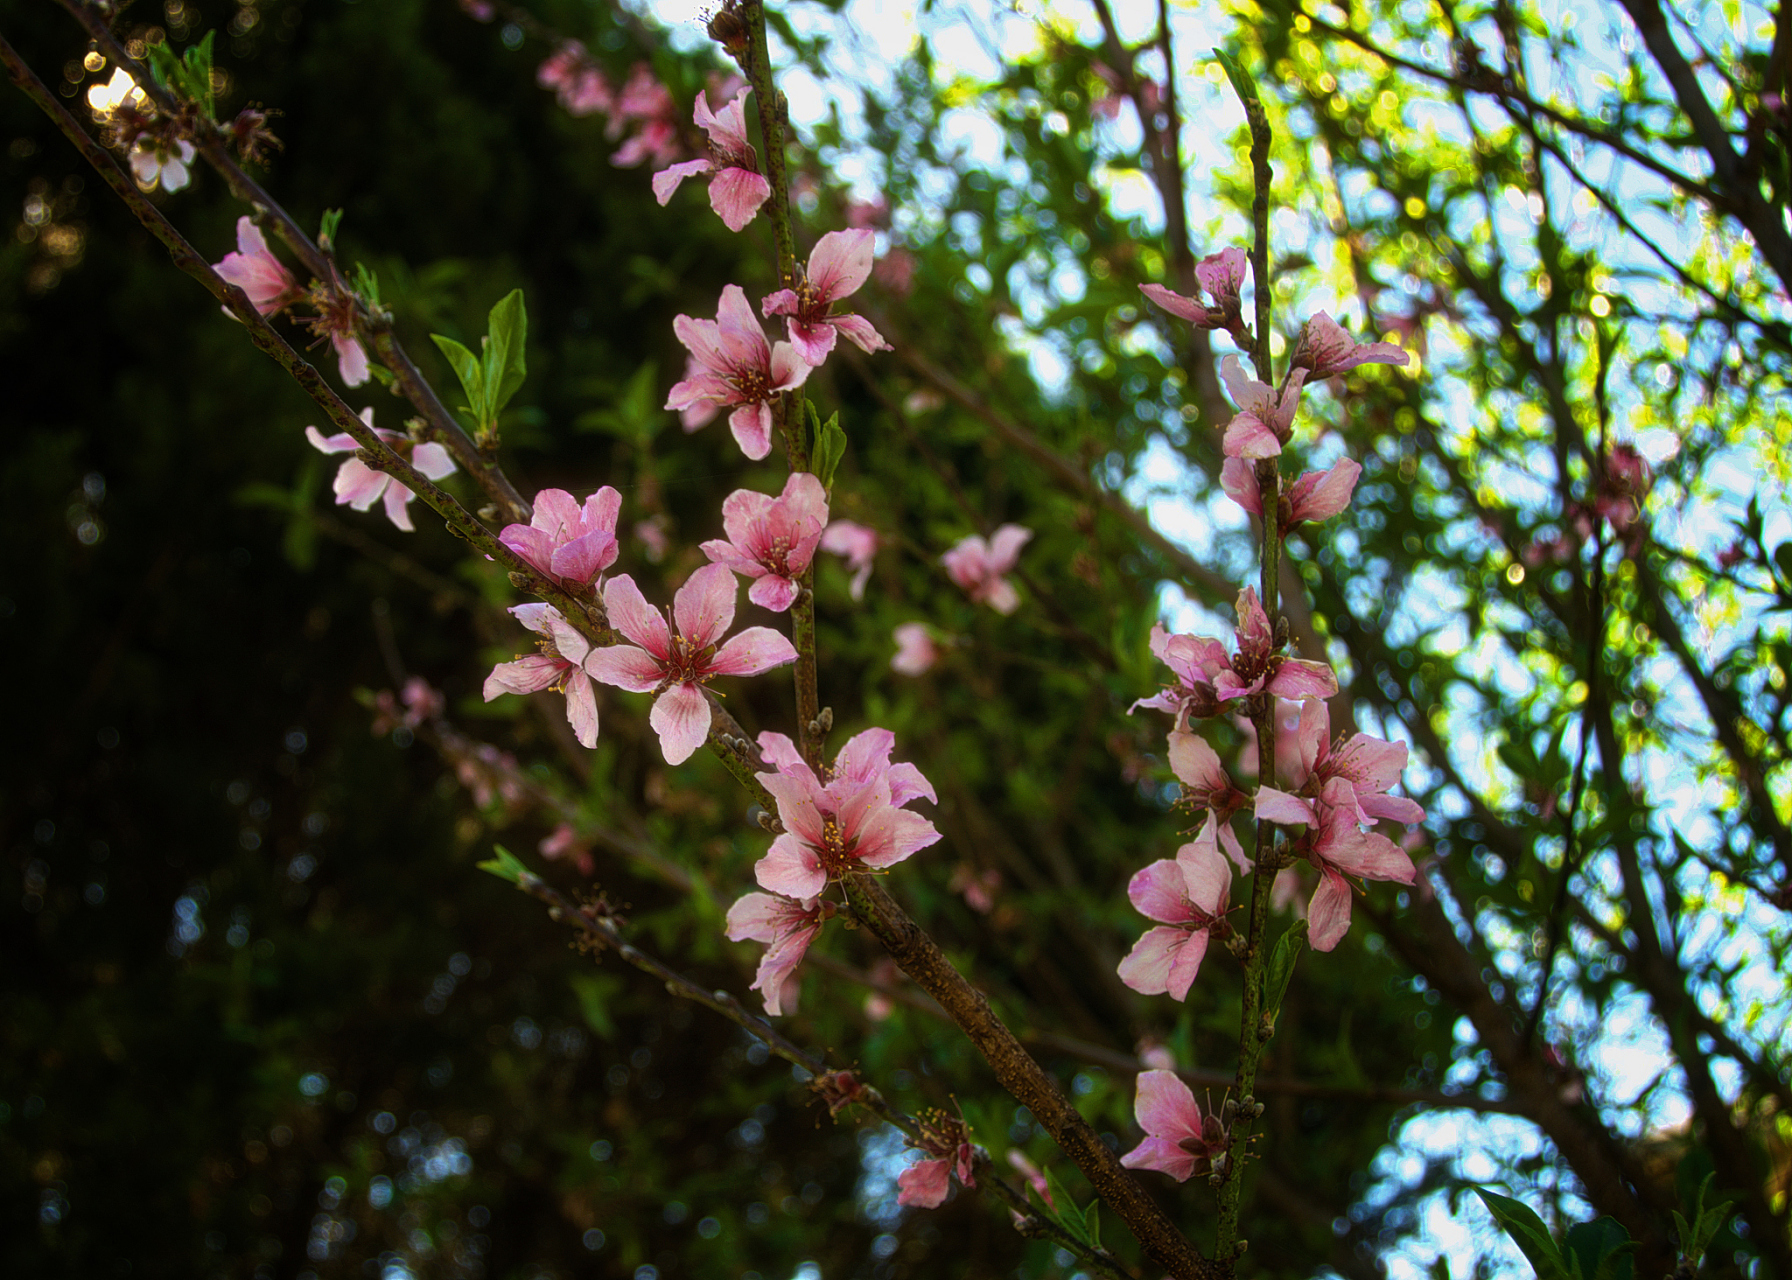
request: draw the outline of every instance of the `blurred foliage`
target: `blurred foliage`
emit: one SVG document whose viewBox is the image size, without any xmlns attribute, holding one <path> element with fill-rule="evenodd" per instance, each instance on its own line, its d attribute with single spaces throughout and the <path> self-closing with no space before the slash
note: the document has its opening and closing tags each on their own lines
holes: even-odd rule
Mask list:
<svg viewBox="0 0 1792 1280">
<path fill-rule="evenodd" d="M 505 581 L 422 518 L 415 536 L 323 504 L 329 468 L 302 441 L 315 412 L 95 189 L 46 122 L 0 95 L 0 208 L 23 211 L 0 250 L 0 355 L 9 371 L 1 521 L 0 630 L 21 672 L 0 812 L 11 906 L 0 1011 L 0 1262 L 23 1275 L 783 1275 L 807 1258 L 826 1276 L 1070 1274 L 977 1195 L 924 1214 L 894 1209 L 895 1140 L 849 1113 L 837 1122 L 764 1050 L 619 963 L 572 954 L 539 907 L 474 869 L 498 838 L 569 890 L 591 884 L 576 857 L 543 863 L 536 843 L 569 819 L 640 946 L 708 983 L 743 992 L 758 948 L 722 942 L 719 921 L 766 847 L 731 779 L 708 757 L 666 769 L 638 697 L 606 691 L 598 750 L 571 748 L 557 699 L 480 701 L 484 672 L 525 647 Z M 1711 1172 L 1745 1228 L 1717 1233 L 1707 1267 L 1786 1274 L 1786 894 L 1785 293 L 1722 204 L 1667 183 L 1639 198 L 1605 142 L 1525 106 L 1533 77 L 1562 112 L 1697 175 L 1683 123 L 1616 8 L 1595 51 L 1622 50 L 1620 71 L 1585 72 L 1580 28 L 1509 8 L 1365 6 L 1349 38 L 1281 1 L 1236 8 L 1227 46 L 1257 77 L 1276 126 L 1278 339 L 1320 305 L 1420 352 L 1422 377 L 1379 371 L 1307 401 L 1366 471 L 1349 515 L 1297 540 L 1300 639 L 1333 657 L 1348 689 L 1332 717 L 1415 744 L 1407 787 L 1428 806 L 1426 887 L 1372 889 L 1341 947 L 1297 967 L 1265 1063 L 1267 1115 L 1245 1186 L 1248 1273 L 1365 1275 L 1412 1239 L 1429 1196 L 1492 1180 L 1558 1219 L 1613 1214 L 1671 1267 L 1669 1216 Z M 1245 533 L 1214 499 L 1219 416 L 1207 352 L 1140 302 L 1139 282 L 1177 281 L 1146 191 L 1154 162 L 1113 89 L 1116 57 L 1082 16 L 1039 23 L 1031 52 L 984 78 L 922 44 L 811 135 L 796 203 L 810 243 L 877 187 L 882 265 L 863 306 L 899 351 L 868 362 L 842 350 L 808 388 L 847 433 L 833 508 L 885 540 L 863 601 L 831 558 L 818 571 L 823 699 L 844 736 L 882 724 L 939 788 L 941 841 L 888 881 L 1115 1142 L 1134 1143 L 1128 1059 L 1154 1041 L 1185 1067 L 1230 1073 L 1237 1037 L 1237 962 L 1217 947 L 1186 1006 L 1132 994 L 1113 970 L 1142 927 L 1124 885 L 1183 839 L 1158 718 L 1124 712 L 1163 677 L 1146 645 L 1171 583 L 1219 622 L 1231 601 L 1136 533 L 1103 499 L 1166 487 L 1195 513 L 1195 559 L 1231 582 L 1253 570 Z M 644 171 L 615 168 L 602 119 L 568 117 L 534 83 L 544 28 L 418 3 L 180 4 L 161 15 L 176 46 L 216 28 L 221 118 L 254 99 L 281 111 L 269 186 L 309 227 L 340 207 L 340 255 L 374 271 L 407 346 L 441 391 L 455 383 L 429 332 L 476 347 L 490 307 L 516 287 L 528 298 L 528 378 L 501 419 L 504 463 L 522 487 L 623 492 L 623 571 L 661 600 L 695 567 L 728 491 L 781 486 L 780 466 L 744 462 L 720 423 L 688 435 L 658 406 L 683 365 L 671 316 L 711 316 L 722 283 L 770 292 L 765 224 L 728 237 L 693 187 L 657 209 Z M 876 945 L 835 924 L 817 946 L 788 1036 L 862 1072 L 904 1110 L 957 1104 L 991 1155 L 1023 1150 L 1082 1204 L 1090 1192 L 952 1030 L 877 971 Z M 626 13 L 565 1 L 534 16 L 585 43 L 616 83 L 644 59 L 684 109 L 721 63 L 680 53 Z M 1742 26 L 1724 111 L 1776 192 L 1786 169 L 1768 32 Z M 938 565 L 947 546 L 1008 520 L 1031 526 L 1013 618 L 965 602 Z M 48 5 L 7 19 L 8 37 L 77 101 L 85 41 Z M 1198 253 L 1239 237 L 1248 177 L 1234 138 L 1189 210 Z M 222 254 L 239 210 L 207 172 L 163 206 L 204 253 Z M 1656 464 L 1644 520 L 1602 525 L 1616 443 L 1641 442 Z M 1235 113 L 1178 51 L 1188 155 L 1206 155 Z M 454 735 L 367 720 L 414 673 L 445 693 Z M 950 640 L 942 663 L 916 681 L 889 671 L 892 628 L 918 619 Z M 781 677 L 722 687 L 747 730 L 793 728 Z M 1615 1087 L 1614 1011 L 1639 1029 L 1661 1075 L 1637 1097 Z M 1147 1180 L 1197 1242 L 1211 1239 L 1212 1192 Z M 1660 258 L 1638 239 L 1643 205 L 1678 229 Z M 395 428 L 407 411 L 375 385 L 350 401 Z M 830 48 L 797 23 L 790 43 L 819 70 Z M 965 149 L 969 115 L 993 125 L 994 155 Z M 1412 1134 L 1441 1118 L 1467 1137 L 1427 1148 Z M 1110 1217 L 1102 1240 L 1129 1259 L 1134 1246 Z M 1441 1091 L 1494 1112 L 1479 1129 Z M 1698 1124 L 1660 1123 L 1686 1095 Z M 1532 1029 L 1546 956 L 1554 985 Z M 1243 737 L 1213 721 L 1228 761 Z"/>
</svg>

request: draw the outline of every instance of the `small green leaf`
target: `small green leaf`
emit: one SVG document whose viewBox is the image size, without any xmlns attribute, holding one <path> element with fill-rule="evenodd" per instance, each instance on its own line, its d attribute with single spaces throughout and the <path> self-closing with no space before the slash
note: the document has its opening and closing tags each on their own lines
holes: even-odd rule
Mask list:
<svg viewBox="0 0 1792 1280">
<path fill-rule="evenodd" d="M 1216 48 L 1212 50 L 1223 68 L 1236 93 L 1247 106 L 1260 105 L 1259 93 L 1253 79 L 1240 63 L 1223 50 Z"/>
<path fill-rule="evenodd" d="M 1693 1223 L 1689 1224 L 1676 1210 L 1673 1214 L 1682 1255 L 1695 1269 L 1700 1265 L 1712 1239 L 1730 1217 L 1731 1201 L 1723 1201 L 1708 1207 L 1705 1202 L 1716 1175 L 1712 1173 L 1703 1178 L 1698 1190 Z"/>
<path fill-rule="evenodd" d="M 1088 1242 L 1095 1248 L 1100 1248 L 1099 1203 L 1099 1199 L 1091 1201 L 1084 1212 L 1083 1221 Z"/>
<path fill-rule="evenodd" d="M 362 263 L 356 262 L 351 274 L 352 288 L 370 307 L 377 307 L 380 303 L 379 277 Z"/>
<path fill-rule="evenodd" d="M 183 68 L 180 61 L 164 40 L 146 46 L 146 53 L 152 77 L 158 84 L 170 89 L 177 89 L 182 76 Z"/>
<path fill-rule="evenodd" d="M 1574 1280 L 1546 1226 L 1534 1211 L 1520 1201 L 1475 1186 L 1475 1191 L 1492 1214 L 1496 1221 L 1530 1262 L 1541 1280 Z"/>
<path fill-rule="evenodd" d="M 535 878 L 519 860 L 501 845 L 494 845 L 495 858 L 477 863 L 478 868 L 520 887 L 526 877 L 531 880 Z"/>
<path fill-rule="evenodd" d="M 319 245 L 326 252 L 333 252 L 335 239 L 345 211 L 339 208 L 326 210 L 320 219 Z"/>
<path fill-rule="evenodd" d="M 838 466 L 844 455 L 847 445 L 846 435 L 838 423 L 837 411 L 817 431 L 811 460 L 814 471 L 825 487 L 831 489 Z"/>
<path fill-rule="evenodd" d="M 213 47 L 216 31 L 209 31 L 199 42 L 186 50 L 183 61 L 188 96 L 196 105 L 200 106 L 208 119 L 215 119 L 215 103 L 212 82 L 213 58 Z"/>
<path fill-rule="evenodd" d="M 490 391 L 487 406 L 489 418 L 481 424 L 488 428 L 494 426 L 498 414 L 522 385 L 526 373 L 525 354 L 527 331 L 527 317 L 522 291 L 518 288 L 500 300 L 489 312 L 489 330 L 483 354 L 485 385 Z"/>
<path fill-rule="evenodd" d="M 1075 1212 L 1075 1202 L 1065 1191 L 1051 1170 L 1047 1168 L 1045 1175 L 1052 1205 L 1065 1205 L 1065 1210 L 1049 1209 L 1048 1216 L 1072 1236 L 1081 1242 L 1090 1243 L 1087 1233 L 1088 1227 L 1082 1216 Z"/>
<path fill-rule="evenodd" d="M 476 425 L 486 421 L 486 387 L 484 371 L 478 358 L 462 344 L 443 335 L 431 333 L 432 339 L 452 365 L 469 402 L 464 408 L 473 415 Z"/>
<path fill-rule="evenodd" d="M 1272 1030 L 1292 977 L 1301 950 L 1306 942 L 1308 925 L 1306 920 L 1296 920 L 1278 939 L 1270 955 L 1263 978 L 1262 999 L 1262 1012 Z"/>
</svg>

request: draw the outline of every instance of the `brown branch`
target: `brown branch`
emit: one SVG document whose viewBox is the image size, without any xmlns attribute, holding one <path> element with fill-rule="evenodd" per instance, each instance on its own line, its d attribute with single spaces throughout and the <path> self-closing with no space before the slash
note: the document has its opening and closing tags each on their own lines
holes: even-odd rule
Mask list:
<svg viewBox="0 0 1792 1280">
<path fill-rule="evenodd" d="M 874 876 L 859 873 L 842 882 L 849 904 L 859 920 L 877 936 L 906 974 L 938 1001 L 991 1065 L 999 1082 L 1022 1104 L 1080 1168 L 1103 1201 L 1129 1226 L 1150 1258 L 1180 1280 L 1223 1280 L 1231 1270 L 1202 1258 L 1150 1198 L 1055 1083 L 1021 1045 L 989 1005 L 987 998 L 964 978 L 932 939 L 897 905 Z"/>
</svg>

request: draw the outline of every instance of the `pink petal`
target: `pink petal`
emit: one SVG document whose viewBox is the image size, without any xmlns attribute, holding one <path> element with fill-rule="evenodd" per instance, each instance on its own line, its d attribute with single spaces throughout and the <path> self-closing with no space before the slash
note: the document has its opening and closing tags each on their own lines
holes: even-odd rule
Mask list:
<svg viewBox="0 0 1792 1280">
<path fill-rule="evenodd" d="M 751 676 L 797 661 L 797 651 L 788 639 L 770 628 L 754 627 L 743 630 L 724 644 L 711 660 L 710 671 L 723 675 Z"/>
<path fill-rule="evenodd" d="M 722 506 L 724 529 L 731 543 L 748 559 L 758 559 L 770 541 L 764 526 L 777 501 L 766 495 L 752 490 L 740 489 L 729 494 Z"/>
<path fill-rule="evenodd" d="M 1286 659 L 1265 687 L 1273 694 L 1290 699 L 1328 698 L 1338 693 L 1338 686 L 1335 671 L 1325 663 L 1296 659 Z"/>
<path fill-rule="evenodd" d="M 900 762 L 891 766 L 887 775 L 891 788 L 891 804 L 900 807 L 917 798 L 924 798 L 937 804 L 937 796 L 932 785 L 913 763 Z"/>
<path fill-rule="evenodd" d="M 579 743 L 588 749 L 595 748 L 599 727 L 598 709 L 594 689 L 585 671 L 581 669 L 573 672 L 566 677 L 565 690 L 568 720 Z"/>
<path fill-rule="evenodd" d="M 1135 873 L 1128 884 L 1128 897 L 1134 908 L 1149 919 L 1168 924 L 1185 922 L 1190 918 L 1187 899 L 1187 880 L 1182 866 L 1176 861 L 1165 859 L 1153 863 Z"/>
<path fill-rule="evenodd" d="M 989 581 L 979 594 L 973 596 L 1004 616 L 1012 615 L 1019 607 L 1020 599 L 1013 585 L 1004 577 L 998 577 Z"/>
<path fill-rule="evenodd" d="M 1174 292 L 1159 284 L 1140 285 L 1140 290 L 1149 299 L 1171 314 L 1190 322 L 1201 328 L 1213 328 L 1209 318 L 1209 308 L 1202 303 Z"/>
<path fill-rule="evenodd" d="M 914 853 L 939 841 L 942 837 L 931 821 L 922 815 L 909 810 L 886 807 L 878 816 L 874 847 L 867 851 L 862 845 L 858 855 L 866 866 L 882 869 L 909 858 Z"/>
<path fill-rule="evenodd" d="M 1151 1169 L 1165 1173 L 1179 1182 L 1185 1181 L 1193 1174 L 1196 1157 L 1180 1148 L 1175 1141 L 1148 1136 L 1137 1148 L 1121 1157 L 1121 1162 L 1124 1167 Z"/>
<path fill-rule="evenodd" d="M 1230 864 L 1219 853 L 1216 840 L 1217 820 L 1210 811 L 1199 837 L 1178 850 L 1177 863 L 1185 876 L 1185 892 L 1188 900 L 1210 917 L 1220 914 L 1227 900 L 1232 879 Z"/>
<path fill-rule="evenodd" d="M 1346 880 L 1337 872 L 1328 867 L 1321 867 L 1321 878 L 1308 906 L 1309 943 L 1316 951 L 1329 952 L 1334 948 L 1348 930 L 1351 912 L 1351 890 Z"/>
<path fill-rule="evenodd" d="M 898 1205 L 937 1208 L 946 1199 L 949 1189 L 950 1163 L 947 1159 L 921 1160 L 900 1173 L 897 1180 L 899 1188 Z"/>
<path fill-rule="evenodd" d="M 1137 1079 L 1135 1102 L 1135 1116 L 1142 1129 L 1149 1135 L 1177 1142 L 1190 1137 L 1200 1137 L 1202 1130 L 1202 1113 L 1188 1085 L 1172 1071 L 1159 1069 L 1142 1072 Z"/>
<path fill-rule="evenodd" d="M 834 316 L 830 320 L 832 327 L 867 353 L 874 353 L 894 349 L 867 319 L 854 314 Z"/>
<path fill-rule="evenodd" d="M 383 502 L 384 508 L 388 518 L 394 526 L 405 532 L 414 532 L 414 527 L 408 514 L 408 505 L 413 495 L 411 490 L 394 479 L 386 489 Z"/>
<path fill-rule="evenodd" d="M 799 773 L 814 781 L 812 773 L 802 758 L 793 740 L 786 735 L 772 731 L 763 731 L 758 735 L 757 742 L 761 755 L 768 764 L 783 773 Z"/>
<path fill-rule="evenodd" d="M 650 712 L 649 724 L 660 737 L 663 756 L 668 764 L 675 765 L 683 763 L 703 745 L 707 738 L 712 720 L 712 712 L 708 701 L 698 687 L 692 684 L 677 684 L 670 687 L 656 699 Z"/>
<path fill-rule="evenodd" d="M 1262 512 L 1260 487 L 1257 482 L 1253 465 L 1242 457 L 1230 456 L 1224 460 L 1221 475 L 1221 486 L 1228 496 L 1249 514 L 1261 517 Z"/>
<path fill-rule="evenodd" d="M 1222 447 L 1225 457 L 1253 460 L 1277 456 L 1281 453 L 1282 445 L 1274 432 L 1253 413 L 1241 412 L 1233 418 L 1224 435 Z"/>
<path fill-rule="evenodd" d="M 1324 859 L 1343 872 L 1368 880 L 1380 880 L 1411 885 L 1416 877 L 1416 870 L 1409 857 L 1390 839 L 1373 832 L 1350 831 L 1330 848 L 1323 850 Z"/>
<path fill-rule="evenodd" d="M 769 945 L 774 939 L 778 929 L 788 913 L 789 901 L 765 893 L 749 892 L 736 901 L 727 912 L 723 935 L 732 941 L 757 941 Z"/>
<path fill-rule="evenodd" d="M 772 345 L 770 353 L 770 371 L 772 390 L 777 391 L 791 390 L 805 383 L 811 371 L 811 366 L 800 357 L 789 343 L 779 342 Z"/>
<path fill-rule="evenodd" d="M 799 771 L 757 774 L 757 778 L 774 797 L 780 820 L 787 831 L 807 845 L 820 846 L 824 841 L 826 827 L 816 801 L 827 799 L 818 782 L 806 765 Z"/>
<path fill-rule="evenodd" d="M 610 624 L 630 640 L 664 663 L 670 656 L 670 632 L 663 616 L 649 606 L 630 575 L 619 575 L 605 583 L 604 600 Z"/>
<path fill-rule="evenodd" d="M 553 550 L 548 567 L 554 575 L 575 582 L 587 584 L 600 572 L 614 563 L 618 555 L 619 545 L 613 532 L 597 529 Z"/>
<path fill-rule="evenodd" d="M 328 454 L 351 452 L 359 446 L 354 437 L 346 432 L 326 437 L 314 426 L 307 426 L 306 431 L 307 440 L 314 448 L 323 453 Z"/>
<path fill-rule="evenodd" d="M 730 416 L 729 424 L 733 435 L 746 457 L 755 461 L 765 458 L 771 450 L 771 431 L 773 420 L 769 406 L 764 403 L 741 404 Z"/>
<path fill-rule="evenodd" d="M 696 570 L 678 590 L 674 599 L 674 617 L 680 636 L 692 647 L 702 649 L 716 643 L 731 625 L 734 617 L 738 587 L 732 572 L 727 566 L 713 563 Z"/>
<path fill-rule="evenodd" d="M 537 653 L 524 656 L 514 661 L 496 665 L 485 681 L 482 692 L 485 701 L 490 702 L 504 693 L 526 694 L 548 688 L 557 683 L 565 665 L 547 653 Z"/>
<path fill-rule="evenodd" d="M 887 774 L 890 768 L 889 761 L 894 748 L 895 736 L 891 730 L 874 727 L 854 735 L 837 753 L 834 763 L 834 775 L 865 782 L 879 774 Z"/>
<path fill-rule="evenodd" d="M 1359 805 L 1364 815 L 1374 820 L 1388 820 L 1411 824 L 1422 822 L 1425 816 L 1425 810 L 1412 799 L 1379 793 L 1358 794 Z"/>
<path fill-rule="evenodd" d="M 1296 744 L 1300 757 L 1300 772 L 1298 781 L 1304 783 L 1327 755 L 1329 748 L 1329 713 L 1323 700 L 1314 699 L 1302 702 Z"/>
<path fill-rule="evenodd" d="M 988 572 L 995 574 L 1007 573 L 1016 564 L 1020 550 L 1033 537 L 1033 531 L 1017 524 L 1005 524 L 997 529 L 990 541 Z"/>
<path fill-rule="evenodd" d="M 812 324 L 804 324 L 792 318 L 788 323 L 787 331 L 796 355 L 807 365 L 817 367 L 823 364 L 835 345 L 837 335 L 833 324 L 825 321 Z"/>
<path fill-rule="evenodd" d="M 457 468 L 447 449 L 441 444 L 434 442 L 426 442 L 417 445 L 412 453 L 411 464 L 416 471 L 430 480 L 439 480 L 455 472 Z"/>
<path fill-rule="evenodd" d="M 632 645 L 617 645 L 593 650 L 584 659 L 584 668 L 591 677 L 603 683 L 634 692 L 651 692 L 666 677 L 663 664 L 645 651 Z"/>
<path fill-rule="evenodd" d="M 773 612 L 786 612 L 795 601 L 798 593 L 797 584 L 789 578 L 772 575 L 765 575 L 754 582 L 748 592 L 748 598 L 752 603 Z"/>
<path fill-rule="evenodd" d="M 370 376 L 368 361 L 363 347 L 354 336 L 338 332 L 330 336 L 338 357 L 340 378 L 346 387 L 357 387 L 367 382 Z"/>
<path fill-rule="evenodd" d="M 1183 935 L 1185 939 L 1182 945 L 1174 949 L 1166 984 L 1166 994 L 1179 1001 L 1185 1001 L 1198 972 L 1210 939 L 1210 931 L 1203 929 Z"/>
<path fill-rule="evenodd" d="M 1206 256 L 1196 265 L 1195 272 L 1198 285 L 1218 302 L 1240 294 L 1248 263 L 1246 251 L 1242 247 L 1230 246 L 1215 254 Z"/>
<path fill-rule="evenodd" d="M 1348 507 L 1362 469 L 1354 460 L 1344 457 L 1323 473 L 1306 472 L 1291 486 L 1290 496 L 1291 522 L 1325 520 L 1340 513 Z"/>
<path fill-rule="evenodd" d="M 1229 792 L 1232 788 L 1231 781 L 1213 748 L 1200 736 L 1194 733 L 1171 731 L 1168 741 L 1168 758 L 1175 777 L 1199 795 Z"/>
<path fill-rule="evenodd" d="M 1161 995 L 1168 993 L 1170 972 L 1177 950 L 1190 936 L 1187 930 L 1175 927 L 1159 926 L 1147 930 L 1117 967 L 1117 974 L 1126 986 L 1144 995 Z"/>
<path fill-rule="evenodd" d="M 870 276 L 874 254 L 874 233 L 869 229 L 830 232 L 819 238 L 808 259 L 807 275 L 819 301 L 830 303 L 850 295 L 862 286 Z"/>
<path fill-rule="evenodd" d="M 714 168 L 709 159 L 699 159 L 675 164 L 654 174 L 651 184 L 654 195 L 661 206 L 667 205 L 672 195 L 686 178 L 709 172 Z"/>
<path fill-rule="evenodd" d="M 766 296 L 761 302 L 761 312 L 768 318 L 778 315 L 795 315 L 799 309 L 800 303 L 795 292 L 789 289 L 783 289 Z"/>
<path fill-rule="evenodd" d="M 1258 819 L 1292 825 L 1316 825 L 1319 819 L 1309 801 L 1269 787 L 1260 787 L 1257 793 L 1255 808 L 1255 815 Z"/>
<path fill-rule="evenodd" d="M 787 832 L 775 840 L 766 856 L 755 863 L 755 877 L 761 887 L 784 896 L 805 899 L 817 896 L 827 887 L 827 876 L 811 847 L 797 839 L 794 834 Z"/>
<path fill-rule="evenodd" d="M 386 473 L 371 468 L 357 457 L 346 460 L 339 468 L 333 484 L 337 505 L 349 505 L 359 511 L 366 511 L 382 496 L 391 480 Z"/>
<path fill-rule="evenodd" d="M 764 176 L 752 170 L 736 167 L 727 167 L 718 171 L 710 181 L 709 195 L 712 207 L 730 231 L 739 232 L 752 221 L 759 209 L 771 195 L 770 184 Z"/>
</svg>

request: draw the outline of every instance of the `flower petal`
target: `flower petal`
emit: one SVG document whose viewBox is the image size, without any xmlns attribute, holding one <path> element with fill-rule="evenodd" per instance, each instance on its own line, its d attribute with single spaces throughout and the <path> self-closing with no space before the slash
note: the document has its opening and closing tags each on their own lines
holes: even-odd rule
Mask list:
<svg viewBox="0 0 1792 1280">
<path fill-rule="evenodd" d="M 716 674 L 750 676 L 796 661 L 798 654 L 789 639 L 770 628 L 752 627 L 741 631 L 720 648 L 711 661 L 710 670 Z"/>
<path fill-rule="evenodd" d="M 627 638 L 664 663 L 670 656 L 670 632 L 664 617 L 649 606 L 630 575 L 619 575 L 606 582 L 604 589 L 604 601 L 610 624 Z"/>
<path fill-rule="evenodd" d="M 681 637 L 693 648 L 702 649 L 716 643 L 733 623 L 738 587 L 732 571 L 727 566 L 713 563 L 694 571 L 674 597 L 674 619 Z"/>
<path fill-rule="evenodd" d="M 590 679 L 583 669 L 574 671 L 566 677 L 565 690 L 568 720 L 579 743 L 587 749 L 595 748 L 599 729 L 599 718 L 595 692 Z"/>
<path fill-rule="evenodd" d="M 775 840 L 767 854 L 755 864 L 755 878 L 762 888 L 789 897 L 807 899 L 820 894 L 827 884 L 827 876 L 812 848 L 788 831 Z"/>
<path fill-rule="evenodd" d="M 668 764 L 676 765 L 688 760 L 707 739 L 712 720 L 712 712 L 708 700 L 697 686 L 688 683 L 673 685 L 656 699 L 650 712 L 649 724 L 660 737 L 663 756 Z"/>
<path fill-rule="evenodd" d="M 617 645 L 592 650 L 584 659 L 584 668 L 591 677 L 603 683 L 634 692 L 649 692 L 656 688 L 664 677 L 664 666 L 646 651 L 632 645 Z"/>
</svg>

